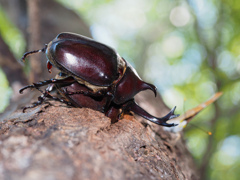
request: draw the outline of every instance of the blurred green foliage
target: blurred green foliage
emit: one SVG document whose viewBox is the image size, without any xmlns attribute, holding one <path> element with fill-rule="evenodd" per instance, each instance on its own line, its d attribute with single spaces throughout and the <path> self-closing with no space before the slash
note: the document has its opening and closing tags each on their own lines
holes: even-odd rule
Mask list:
<svg viewBox="0 0 240 180">
<path fill-rule="evenodd" d="M 9 100 L 9 99 L 11 96 L 11 88 L 10 88 L 6 77 L 5 76 L 5 75 L 1 69 L 0 70 L 0 80 L 1 78 L 0 85 L 0 95 L 1 93 L 0 98 L 0 112 L 3 112 L 6 107 L 7 107 Z"/>
<path fill-rule="evenodd" d="M 217 101 L 216 105 L 212 105 L 202 112 L 191 122 L 201 127 L 214 133 L 211 138 L 206 134 L 193 127 L 188 126 L 185 131 L 185 136 L 189 149 L 200 167 L 207 152 L 208 154 L 209 142 L 212 146 L 211 153 L 207 167 L 207 178 L 220 180 L 223 179 L 239 179 L 240 173 L 238 170 L 240 167 L 240 110 L 240 83 L 239 79 L 240 75 L 240 12 L 240 1 L 234 0 L 179 0 L 175 1 L 167 0 L 106 0 L 102 1 L 86 0 L 57 0 L 69 8 L 79 13 L 86 21 L 90 26 L 94 38 L 113 47 L 136 68 L 141 77 L 157 86 L 166 103 L 171 107 L 177 105 L 178 113 L 183 114 L 183 111 L 192 108 L 205 101 L 217 91 L 223 91 L 224 95 Z M 15 41 L 15 31 L 10 35 L 12 27 L 9 26 L 4 28 L 0 25 L 1 35 L 7 34 L 5 39 L 12 48 L 15 54 L 19 54 L 19 41 Z M 6 20 L 0 12 L 0 24 L 6 24 Z M 183 104 L 185 97 L 187 100 L 184 108 Z"/>
<path fill-rule="evenodd" d="M 8 45 L 11 51 L 16 58 L 17 59 L 19 59 L 23 53 L 25 48 L 25 42 L 23 37 L 18 29 L 10 22 L 5 14 L 3 9 L 2 9 L 0 5 L 0 34 L 3 39 Z M 8 106 L 10 97 L 11 97 L 12 91 L 8 84 L 7 79 L 5 75 L 1 69 L 0 70 L 0 112 L 3 112 L 6 107 Z"/>
<path fill-rule="evenodd" d="M 5 14 L 3 9 L 2 9 L 0 5 L 0 32 L 1 36 L 8 45 L 10 49 L 17 59 L 19 59 L 22 55 L 25 49 L 26 45 L 25 41 L 19 30 L 10 22 L 8 18 Z"/>
</svg>

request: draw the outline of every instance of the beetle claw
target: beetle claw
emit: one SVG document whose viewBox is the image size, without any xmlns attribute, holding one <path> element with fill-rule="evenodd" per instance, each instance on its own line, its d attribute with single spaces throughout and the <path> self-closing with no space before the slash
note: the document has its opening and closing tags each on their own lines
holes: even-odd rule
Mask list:
<svg viewBox="0 0 240 180">
<path fill-rule="evenodd" d="M 170 116 L 169 120 L 172 119 L 179 117 L 179 114 L 175 115 Z"/>
<path fill-rule="evenodd" d="M 165 123 L 169 120 L 175 118 L 179 116 L 179 114 L 175 115 L 174 112 L 176 108 L 176 107 L 177 106 L 173 107 L 169 113 L 165 116 L 162 118 L 159 119 L 162 121 L 161 125 L 168 127 L 176 126 L 179 124 L 170 123 L 172 124 Z"/>
<path fill-rule="evenodd" d="M 177 106 L 173 107 L 169 113 L 161 119 L 166 119 L 166 121 L 177 117 L 179 116 L 179 114 L 175 115 L 174 112 L 176 108 L 176 107 Z"/>
<path fill-rule="evenodd" d="M 169 127 L 177 126 L 179 124 L 175 124 L 173 123 L 169 124 L 165 122 L 161 123 L 162 126 Z"/>
</svg>

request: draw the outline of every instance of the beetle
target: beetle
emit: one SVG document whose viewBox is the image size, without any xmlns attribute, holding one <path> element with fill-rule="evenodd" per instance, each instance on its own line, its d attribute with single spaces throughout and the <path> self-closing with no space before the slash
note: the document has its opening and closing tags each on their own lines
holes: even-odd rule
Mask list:
<svg viewBox="0 0 240 180">
<path fill-rule="evenodd" d="M 134 96 L 141 91 L 149 89 L 156 95 L 156 87 L 149 83 L 144 82 L 139 76 L 134 68 L 112 48 L 94 40 L 84 36 L 72 33 L 63 32 L 57 35 L 52 41 L 45 45 L 43 49 L 26 52 L 22 58 L 22 62 L 30 54 L 41 52 L 45 53 L 47 58 L 47 68 L 50 73 L 53 66 L 60 70 L 54 79 L 42 81 L 26 86 L 19 90 L 20 93 L 29 88 L 35 88 L 42 92 L 42 96 L 39 96 L 38 101 L 31 106 L 23 108 L 25 109 L 34 107 L 42 103 L 47 98 L 48 98 L 60 101 L 64 103 L 78 107 L 86 107 L 103 112 L 107 116 L 111 118 L 113 122 L 117 121 L 124 113 L 131 111 L 156 124 L 169 127 L 177 125 L 175 124 L 168 124 L 167 120 L 177 117 L 174 113 L 176 106 L 165 116 L 160 118 L 151 115 L 139 106 L 138 106 L 134 100 Z M 53 97 L 50 92 L 56 88 L 63 98 Z M 44 93 L 39 87 L 48 85 Z"/>
</svg>

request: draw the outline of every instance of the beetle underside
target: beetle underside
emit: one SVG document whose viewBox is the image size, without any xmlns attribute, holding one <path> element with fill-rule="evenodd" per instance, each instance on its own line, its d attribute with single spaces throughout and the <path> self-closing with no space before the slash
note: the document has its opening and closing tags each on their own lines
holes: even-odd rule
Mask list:
<svg viewBox="0 0 240 180">
<path fill-rule="evenodd" d="M 79 107 L 87 107 L 99 111 L 103 113 L 107 116 L 110 117 L 112 122 L 118 121 L 124 114 L 129 112 L 133 112 L 138 115 L 143 117 L 146 119 L 159 125 L 170 127 L 176 124 L 168 124 L 167 121 L 178 116 L 179 115 L 174 115 L 175 106 L 165 117 L 159 118 L 155 117 L 146 112 L 146 111 L 136 104 L 136 102 L 132 99 L 125 103 L 120 105 L 118 105 L 112 102 L 106 108 L 108 97 L 105 93 L 100 91 L 95 93 L 89 89 L 85 86 L 80 84 L 72 77 L 68 77 L 63 79 L 54 79 L 38 82 L 20 89 L 20 94 L 26 89 L 30 88 L 31 89 L 36 89 L 40 91 L 42 95 L 38 97 L 38 101 L 27 107 L 24 107 L 23 112 L 27 109 L 35 107 L 42 104 L 47 98 L 50 99 L 62 102 L 70 106 Z M 57 97 L 52 95 L 51 93 L 55 88 L 60 94 L 62 98 Z M 47 85 L 49 86 L 43 92 L 40 88 Z"/>
</svg>

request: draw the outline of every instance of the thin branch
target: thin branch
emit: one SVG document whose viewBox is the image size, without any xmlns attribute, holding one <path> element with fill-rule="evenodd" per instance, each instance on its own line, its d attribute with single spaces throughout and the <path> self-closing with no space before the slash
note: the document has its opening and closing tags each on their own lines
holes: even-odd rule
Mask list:
<svg viewBox="0 0 240 180">
<path fill-rule="evenodd" d="M 29 27 L 28 31 L 29 35 L 29 47 L 32 47 L 29 49 L 33 50 L 37 49 L 43 45 L 40 42 L 41 33 L 40 30 L 41 18 L 40 14 L 39 5 L 40 1 L 38 0 L 27 0 L 29 23 Z M 32 71 L 30 73 L 30 79 L 29 77 L 30 82 L 35 82 L 40 80 L 42 72 L 41 63 L 41 59 L 39 55 L 35 55 L 33 59 L 32 57 L 30 60 L 30 67 Z"/>
</svg>

